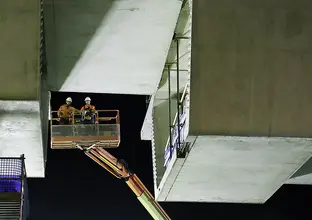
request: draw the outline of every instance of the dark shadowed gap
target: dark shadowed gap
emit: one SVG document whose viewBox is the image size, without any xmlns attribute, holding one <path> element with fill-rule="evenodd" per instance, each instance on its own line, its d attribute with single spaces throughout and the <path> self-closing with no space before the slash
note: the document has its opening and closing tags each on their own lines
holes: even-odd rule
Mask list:
<svg viewBox="0 0 312 220">
<path fill-rule="evenodd" d="M 284 185 L 277 193 L 264 204 L 241 204 L 219 203 L 186 203 L 188 202 L 178 203 L 175 202 L 162 204 L 165 209 L 167 210 L 170 217 L 178 220 L 183 219 L 198 219 L 221 220 L 235 219 L 246 220 L 303 220 L 311 218 L 310 206 L 311 202 L 312 190 L 312 186 Z"/>
</svg>

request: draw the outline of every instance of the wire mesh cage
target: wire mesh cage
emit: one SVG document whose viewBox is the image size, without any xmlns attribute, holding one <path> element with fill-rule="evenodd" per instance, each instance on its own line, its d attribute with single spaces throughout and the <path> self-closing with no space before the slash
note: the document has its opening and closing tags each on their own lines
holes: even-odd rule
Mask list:
<svg viewBox="0 0 312 220">
<path fill-rule="evenodd" d="M 22 182 L 25 175 L 24 160 L 24 156 L 22 155 L 21 157 L 17 158 L 0 158 L 0 193 L 3 192 L 17 192 L 21 193 L 22 191 Z"/>
</svg>

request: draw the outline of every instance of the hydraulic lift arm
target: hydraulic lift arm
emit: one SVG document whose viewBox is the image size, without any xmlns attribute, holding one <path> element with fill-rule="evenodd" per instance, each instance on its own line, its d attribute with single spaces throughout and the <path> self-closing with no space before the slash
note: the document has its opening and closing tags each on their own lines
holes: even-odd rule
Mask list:
<svg viewBox="0 0 312 220">
<path fill-rule="evenodd" d="M 155 220 L 170 220 L 169 216 L 165 212 L 148 190 L 136 175 L 129 170 L 127 164 L 124 160 L 118 160 L 104 149 L 102 148 L 96 148 L 92 146 L 86 149 L 84 149 L 79 146 L 76 146 L 80 149 L 83 150 L 85 154 L 117 178 L 125 180 L 127 184 L 135 194 L 139 200 L 145 208 Z"/>
</svg>

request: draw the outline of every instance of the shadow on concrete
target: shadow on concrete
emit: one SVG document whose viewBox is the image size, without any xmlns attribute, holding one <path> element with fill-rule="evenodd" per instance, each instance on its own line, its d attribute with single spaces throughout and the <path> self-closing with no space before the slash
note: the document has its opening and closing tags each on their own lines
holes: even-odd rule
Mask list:
<svg viewBox="0 0 312 220">
<path fill-rule="evenodd" d="M 312 156 L 305 164 L 292 175 L 290 179 L 306 175 L 311 174 L 312 174 Z"/>
<path fill-rule="evenodd" d="M 87 1 L 81 0 L 68 0 L 64 1 L 56 0 L 48 0 L 44 2 L 44 13 L 47 57 L 48 71 L 48 87 L 50 91 L 58 91 L 62 86 L 65 81 L 70 74 L 75 65 L 79 60 L 82 54 L 91 40 L 103 20 L 113 4 L 114 0 L 91 0 Z"/>
<path fill-rule="evenodd" d="M 45 146 L 46 145 L 48 144 L 48 135 L 49 125 L 48 121 L 49 115 L 49 103 L 50 101 L 48 88 L 47 81 L 47 73 L 46 71 L 42 73 L 41 80 L 41 86 L 40 105 L 40 115 L 41 121 L 42 137 L 43 149 L 44 161 L 48 160 L 47 159 L 47 150 Z"/>
</svg>

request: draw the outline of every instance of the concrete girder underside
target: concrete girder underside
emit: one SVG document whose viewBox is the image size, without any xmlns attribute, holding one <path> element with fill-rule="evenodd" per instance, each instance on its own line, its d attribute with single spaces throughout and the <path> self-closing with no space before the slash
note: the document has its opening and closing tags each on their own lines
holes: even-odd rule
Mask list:
<svg viewBox="0 0 312 220">
<path fill-rule="evenodd" d="M 126 1 L 104 0 L 96 0 L 86 1 L 82 0 L 56 1 L 47 0 L 44 7 L 46 29 L 50 30 L 46 36 L 48 68 L 49 74 L 48 79 L 49 89 L 53 91 L 72 92 L 107 93 L 150 95 L 155 94 L 161 76 L 182 2 L 178 0 L 160 0 L 156 1 L 130 0 Z"/>
<path fill-rule="evenodd" d="M 256 137 L 204 136 L 198 136 L 195 140 L 192 148 L 187 158 L 185 159 L 178 158 L 169 175 L 161 193 L 157 200 L 162 201 L 179 201 L 202 202 L 223 202 L 246 203 L 263 203 L 267 201 L 312 155 L 312 139 L 298 138 L 278 138 Z"/>
</svg>

